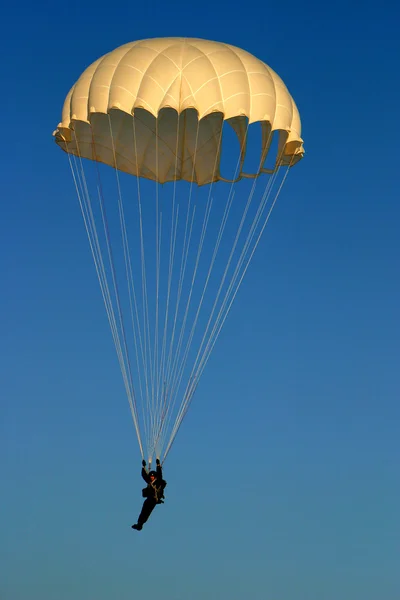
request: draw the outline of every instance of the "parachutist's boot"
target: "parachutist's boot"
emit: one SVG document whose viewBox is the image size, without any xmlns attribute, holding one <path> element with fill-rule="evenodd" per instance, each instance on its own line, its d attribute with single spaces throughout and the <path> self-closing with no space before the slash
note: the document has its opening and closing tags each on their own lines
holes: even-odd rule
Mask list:
<svg viewBox="0 0 400 600">
<path fill-rule="evenodd" d="M 140 524 L 135 524 L 131 526 L 133 527 L 132 528 L 139 531 L 142 530 L 142 525 Z"/>
</svg>

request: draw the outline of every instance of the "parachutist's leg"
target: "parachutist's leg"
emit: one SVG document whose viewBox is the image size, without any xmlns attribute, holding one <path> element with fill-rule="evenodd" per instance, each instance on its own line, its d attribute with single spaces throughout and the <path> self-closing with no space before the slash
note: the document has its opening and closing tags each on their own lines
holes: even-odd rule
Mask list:
<svg viewBox="0 0 400 600">
<path fill-rule="evenodd" d="M 142 510 L 139 516 L 138 521 L 138 525 L 141 529 L 143 525 L 145 523 L 146 523 L 155 506 L 156 506 L 156 500 L 152 498 L 148 498 L 144 501 L 143 505 Z"/>
</svg>

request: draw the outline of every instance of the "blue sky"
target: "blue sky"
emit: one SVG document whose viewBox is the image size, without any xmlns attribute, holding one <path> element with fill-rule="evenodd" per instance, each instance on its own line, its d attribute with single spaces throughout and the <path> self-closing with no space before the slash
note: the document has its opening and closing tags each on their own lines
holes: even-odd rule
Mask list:
<svg viewBox="0 0 400 600">
<path fill-rule="evenodd" d="M 0 596 L 2 600 L 132 599 L 157 591 L 166 600 L 244 600 L 248 597 L 287 600 L 398 600 L 400 587 L 397 571 L 400 533 L 399 424 L 400 286 L 399 282 L 398 103 L 399 14 L 393 4 L 301 4 L 290 1 L 281 5 L 220 3 L 197 5 L 152 2 L 147 5 L 20 4 L 10 7 L 2 38 L 3 133 L 0 238 L 1 249 L 0 424 L 1 483 Z M 193 404 L 166 465 L 167 503 L 157 508 L 142 534 L 130 530 L 141 506 L 140 456 L 66 159 L 50 137 L 59 122 L 64 95 L 85 67 L 103 54 L 130 40 L 177 35 L 218 39 L 245 48 L 269 64 L 284 79 L 299 106 L 307 155 L 291 174 L 201 382 Z"/>
</svg>

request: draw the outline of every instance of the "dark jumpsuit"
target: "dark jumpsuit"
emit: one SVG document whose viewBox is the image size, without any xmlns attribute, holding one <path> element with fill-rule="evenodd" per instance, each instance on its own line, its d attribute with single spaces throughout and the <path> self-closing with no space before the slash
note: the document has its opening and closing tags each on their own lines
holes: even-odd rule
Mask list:
<svg viewBox="0 0 400 600">
<path fill-rule="evenodd" d="M 162 503 L 162 499 L 164 496 L 163 491 L 167 484 L 162 477 L 162 466 L 157 465 L 156 471 L 157 477 L 151 484 L 149 475 L 146 470 L 142 468 L 141 474 L 148 486 L 142 490 L 142 495 L 146 498 L 143 504 L 142 510 L 138 518 L 138 525 L 143 525 L 148 519 L 156 505 Z"/>
</svg>

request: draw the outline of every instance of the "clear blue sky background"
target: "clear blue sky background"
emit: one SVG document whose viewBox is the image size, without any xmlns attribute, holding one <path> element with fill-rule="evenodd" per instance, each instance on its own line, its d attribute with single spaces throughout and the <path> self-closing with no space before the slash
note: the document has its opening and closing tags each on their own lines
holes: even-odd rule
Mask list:
<svg viewBox="0 0 400 600">
<path fill-rule="evenodd" d="M 1 82 L 2 92 L 0 358 L 0 600 L 129 600 L 156 594 L 167 600 L 399 600 L 400 582 L 397 570 L 400 543 L 399 418 L 400 377 L 399 190 L 399 12 L 394 3 L 310 3 L 221 2 L 193 4 L 151 2 L 86 4 L 74 0 L 68 3 L 14 3 L 3 13 Z M 301 111 L 307 156 L 293 171 L 200 385 L 194 403 L 167 463 L 168 497 L 140 534 L 129 529 L 141 506 L 140 457 L 115 355 L 65 156 L 51 140 L 67 90 L 87 65 L 112 49 L 133 39 L 181 35 L 226 41 L 250 51 L 272 66 L 286 82 Z"/>
</svg>

